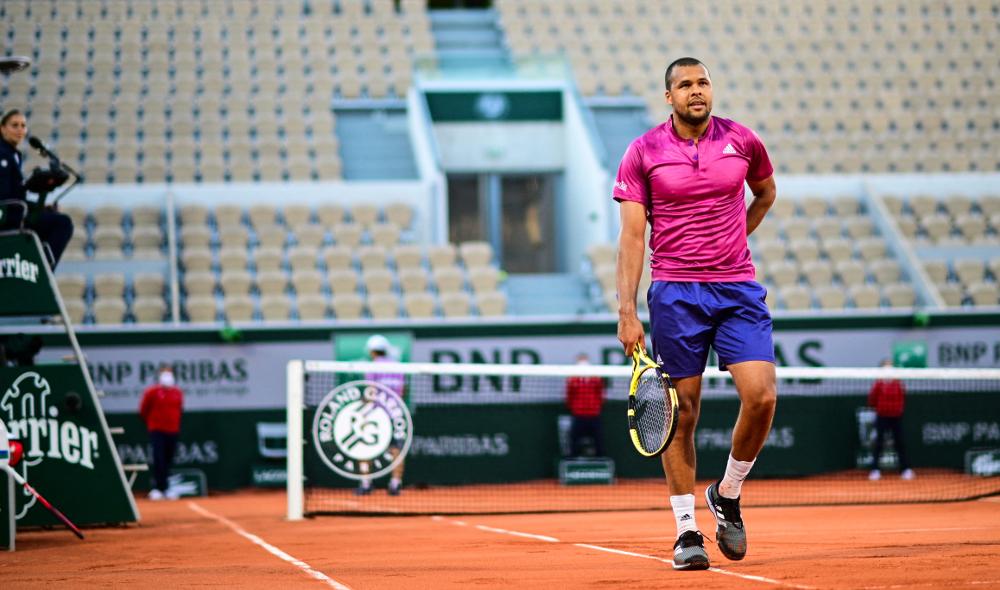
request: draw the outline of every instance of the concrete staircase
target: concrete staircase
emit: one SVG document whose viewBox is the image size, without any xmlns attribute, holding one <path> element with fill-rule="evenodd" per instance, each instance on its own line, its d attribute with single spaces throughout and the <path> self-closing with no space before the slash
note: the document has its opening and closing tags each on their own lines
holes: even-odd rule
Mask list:
<svg viewBox="0 0 1000 590">
<path fill-rule="evenodd" d="M 599 137 L 604 145 L 607 161 L 607 168 L 612 175 L 616 173 L 622 157 L 630 142 L 647 131 L 652 125 L 648 118 L 648 113 L 645 106 L 602 106 L 591 106 Z"/>
<path fill-rule="evenodd" d="M 492 9 L 458 9 L 454 10 L 429 10 L 430 23 L 435 42 L 436 56 L 441 67 L 449 70 L 472 69 L 480 70 L 490 67 L 501 67 L 509 64 L 509 56 L 503 44 L 503 35 L 498 25 L 498 14 Z"/>
<path fill-rule="evenodd" d="M 405 109 L 401 107 L 397 109 L 362 108 L 336 109 L 336 128 L 340 145 L 344 180 L 417 179 L 418 174 L 410 142 Z"/>
</svg>

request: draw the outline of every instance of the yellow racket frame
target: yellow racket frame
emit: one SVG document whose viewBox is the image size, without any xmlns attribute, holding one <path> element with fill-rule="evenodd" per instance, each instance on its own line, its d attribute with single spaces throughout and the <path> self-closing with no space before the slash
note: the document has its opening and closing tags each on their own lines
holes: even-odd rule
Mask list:
<svg viewBox="0 0 1000 590">
<path fill-rule="evenodd" d="M 660 366 L 649 357 L 643 346 L 637 345 L 633 351 L 633 369 L 630 383 L 627 414 L 630 437 L 634 447 L 640 455 L 647 457 L 654 457 L 663 453 L 669 445 L 675 433 L 677 422 L 677 415 L 679 407 L 678 394 L 672 382 L 667 374 L 659 370 Z M 667 401 L 671 406 L 671 422 L 668 426 L 668 433 L 660 447 L 652 452 L 644 449 L 640 441 L 635 419 L 636 413 L 635 407 L 636 399 L 635 395 L 641 376 L 647 370 L 654 370 L 665 385 Z"/>
</svg>

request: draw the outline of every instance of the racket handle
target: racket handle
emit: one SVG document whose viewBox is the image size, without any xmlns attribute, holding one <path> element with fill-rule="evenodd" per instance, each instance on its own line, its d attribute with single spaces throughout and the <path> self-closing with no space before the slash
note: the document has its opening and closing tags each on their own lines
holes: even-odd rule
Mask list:
<svg viewBox="0 0 1000 590">
<path fill-rule="evenodd" d="M 81 540 L 85 538 L 83 532 L 63 514 L 51 504 L 27 482 L 24 478 L 8 465 L 4 464 L 1 467 L 40 502 Z"/>
</svg>

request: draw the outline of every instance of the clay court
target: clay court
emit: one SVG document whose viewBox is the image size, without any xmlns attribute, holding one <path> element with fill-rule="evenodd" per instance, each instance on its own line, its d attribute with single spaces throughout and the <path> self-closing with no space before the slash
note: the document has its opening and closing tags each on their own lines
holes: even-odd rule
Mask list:
<svg viewBox="0 0 1000 590">
<path fill-rule="evenodd" d="M 698 589 L 730 588 L 875 589 L 906 588 L 1000 588 L 1000 498 L 933 504 L 775 508 L 753 508 L 745 511 L 751 550 L 743 562 L 727 562 L 712 543 L 707 545 L 714 567 L 706 572 L 674 572 L 669 563 L 674 528 L 668 511 L 452 516 L 321 517 L 298 522 L 285 521 L 285 493 L 253 492 L 171 502 L 139 501 L 143 523 L 131 527 L 89 529 L 82 543 L 63 530 L 23 532 L 17 536 L 18 551 L 0 557 L 3 588 L 102 587 L 376 588 L 587 588 L 606 587 Z M 713 518 L 702 508 L 696 518 L 704 531 L 710 530 Z"/>
</svg>

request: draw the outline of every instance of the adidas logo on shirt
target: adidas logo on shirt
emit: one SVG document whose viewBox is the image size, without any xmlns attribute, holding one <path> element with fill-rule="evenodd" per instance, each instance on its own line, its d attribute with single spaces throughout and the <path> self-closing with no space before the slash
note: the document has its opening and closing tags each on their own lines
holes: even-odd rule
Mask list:
<svg viewBox="0 0 1000 590">
<path fill-rule="evenodd" d="M 734 147 L 729 143 L 728 143 L 722 151 L 723 154 L 735 154 L 737 153 Z"/>
</svg>

